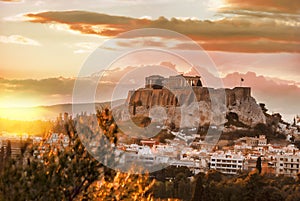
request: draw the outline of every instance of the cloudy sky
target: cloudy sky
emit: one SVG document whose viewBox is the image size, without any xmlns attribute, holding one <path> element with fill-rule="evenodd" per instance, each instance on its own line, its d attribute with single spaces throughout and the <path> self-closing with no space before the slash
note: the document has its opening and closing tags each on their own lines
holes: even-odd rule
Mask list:
<svg viewBox="0 0 300 201">
<path fill-rule="evenodd" d="M 226 87 L 239 86 L 241 76 L 245 80 L 244 85 L 253 87 L 253 94 L 259 102 L 265 102 L 270 111 L 283 113 L 288 118 L 300 113 L 300 28 L 300 2 L 295 0 L 176 0 L 82 0 L 0 0 L 0 107 L 46 105 L 67 102 L 71 102 L 74 82 L 89 55 L 107 41 L 127 31 L 144 28 L 152 28 L 167 29 L 185 35 L 199 44 L 212 60 Z M 127 61 L 119 64 L 113 72 L 117 74 L 142 65 L 157 65 L 163 62 L 173 63 L 175 70 L 184 71 L 180 63 L 172 61 L 167 57 L 158 57 L 152 61 L 137 59 L 132 62 Z M 147 41 L 154 47 L 163 47 L 169 44 L 172 38 L 166 36 Z M 188 51 L 194 51 L 190 44 L 172 39 L 173 49 L 180 49 Z M 127 47 L 138 42 L 133 40 L 122 40 L 115 44 L 110 50 Z M 105 82 L 110 81 L 108 85 L 102 86 L 107 90 L 113 89 L 112 77 Z"/>
</svg>

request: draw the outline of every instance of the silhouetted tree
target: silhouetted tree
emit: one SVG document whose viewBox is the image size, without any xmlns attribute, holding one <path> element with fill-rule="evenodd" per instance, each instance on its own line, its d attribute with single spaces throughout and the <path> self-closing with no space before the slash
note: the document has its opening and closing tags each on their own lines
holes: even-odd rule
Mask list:
<svg viewBox="0 0 300 201">
<path fill-rule="evenodd" d="M 11 149 L 11 141 L 9 140 L 8 139 L 5 153 L 5 160 L 9 160 L 11 157 L 12 150 Z"/>
<path fill-rule="evenodd" d="M 205 188 L 204 189 L 205 181 L 205 175 L 203 173 L 199 173 L 196 177 L 196 182 L 195 189 L 193 194 L 192 201 L 202 201 L 204 200 L 204 196 Z"/>
<path fill-rule="evenodd" d="M 265 106 L 267 106 L 263 103 L 259 103 L 259 105 L 262 110 L 264 114 L 266 114 L 268 110 Z"/>
<path fill-rule="evenodd" d="M 0 172 L 2 170 L 4 162 L 5 151 L 3 145 L 0 150 Z"/>
<path fill-rule="evenodd" d="M 262 168 L 261 159 L 260 155 L 257 159 L 256 164 L 256 169 L 258 170 L 259 174 L 261 174 Z"/>
</svg>

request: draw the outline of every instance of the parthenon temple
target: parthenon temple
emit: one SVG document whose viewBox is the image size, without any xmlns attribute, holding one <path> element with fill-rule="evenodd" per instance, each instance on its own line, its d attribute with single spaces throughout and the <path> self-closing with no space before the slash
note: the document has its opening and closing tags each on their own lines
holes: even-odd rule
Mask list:
<svg viewBox="0 0 300 201">
<path fill-rule="evenodd" d="M 147 77 L 146 76 L 145 84 L 145 88 L 162 89 L 163 87 L 171 89 L 176 89 L 188 87 L 193 86 L 198 86 L 202 87 L 202 83 L 200 79 L 200 76 L 185 76 L 181 74 L 182 75 L 170 76 L 168 77 L 170 78 L 165 78 L 159 75 L 154 75 Z"/>
</svg>

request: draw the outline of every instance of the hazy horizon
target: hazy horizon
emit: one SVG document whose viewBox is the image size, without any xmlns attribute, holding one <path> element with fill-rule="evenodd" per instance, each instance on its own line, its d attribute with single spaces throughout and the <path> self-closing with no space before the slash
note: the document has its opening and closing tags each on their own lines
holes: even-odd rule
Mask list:
<svg viewBox="0 0 300 201">
<path fill-rule="evenodd" d="M 240 78 L 244 79 L 243 85 L 251 87 L 253 97 L 259 102 L 265 103 L 271 113 L 276 112 L 281 113 L 287 121 L 291 121 L 293 116 L 300 114 L 299 104 L 300 100 L 300 41 L 299 16 L 300 4 L 296 1 L 290 2 L 226 0 L 182 1 L 149 1 L 93 0 L 89 3 L 80 0 L 55 2 L 48 0 L 35 1 L 31 0 L 0 0 L 0 42 L 1 64 L 0 79 L 0 108 L 19 107 L 29 107 L 41 105 L 53 105 L 63 103 L 72 102 L 72 94 L 74 83 L 91 54 L 102 48 L 104 54 L 99 58 L 98 71 L 105 71 L 109 67 L 103 64 L 111 58 L 106 57 L 107 52 L 117 52 L 121 49 L 133 47 L 138 44 L 147 44 L 156 49 L 169 47 L 170 51 L 179 50 L 192 55 L 194 50 L 189 43 L 166 36 L 144 38 L 142 42 L 138 36 L 130 39 L 121 38 L 117 41 L 106 46 L 107 42 L 127 31 L 153 28 L 170 30 L 183 35 L 191 39 L 201 47 L 207 56 L 200 65 L 205 66 L 209 64 L 208 60 L 212 61 L 217 72 L 222 79 L 225 87 L 240 86 Z M 151 58 L 140 55 L 126 58 L 120 61 L 114 68 L 106 72 L 110 75 L 101 83 L 103 99 L 109 100 L 109 95 L 122 76 L 132 70 L 144 65 L 158 65 L 162 62 L 169 63 L 168 67 L 178 72 L 185 72 L 189 71 L 183 62 L 166 55 L 154 54 Z M 118 96 L 124 97 L 131 86 L 143 85 L 142 80 L 138 83 L 131 83 L 128 79 L 128 84 Z"/>
</svg>

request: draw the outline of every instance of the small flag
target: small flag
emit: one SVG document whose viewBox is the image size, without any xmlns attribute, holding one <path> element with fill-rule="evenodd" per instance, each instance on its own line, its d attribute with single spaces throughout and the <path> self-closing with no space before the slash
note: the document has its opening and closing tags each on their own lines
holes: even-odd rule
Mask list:
<svg viewBox="0 0 300 201">
<path fill-rule="evenodd" d="M 245 79 L 241 78 L 240 85 L 242 87 L 244 80 Z"/>
</svg>

